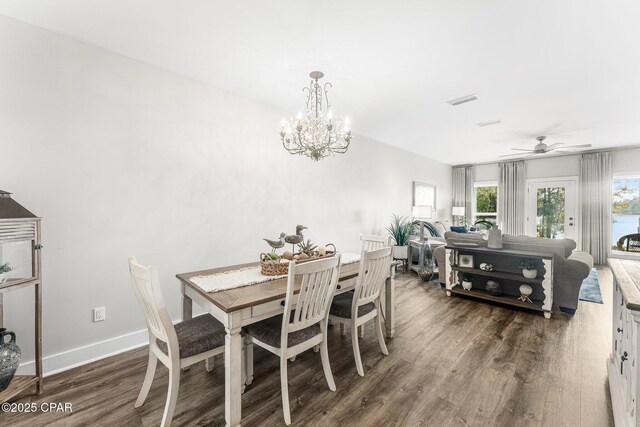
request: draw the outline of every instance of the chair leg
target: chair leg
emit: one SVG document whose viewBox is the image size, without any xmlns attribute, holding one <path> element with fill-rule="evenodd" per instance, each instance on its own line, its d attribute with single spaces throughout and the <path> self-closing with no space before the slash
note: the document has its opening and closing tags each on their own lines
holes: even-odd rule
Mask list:
<svg viewBox="0 0 640 427">
<path fill-rule="evenodd" d="M 364 373 L 361 360 L 358 339 L 358 334 L 357 329 L 355 326 L 355 321 L 351 324 L 353 325 L 351 333 L 353 351 L 354 353 L 354 357 L 358 374 L 363 377 Z"/>
<path fill-rule="evenodd" d="M 360 338 L 364 338 L 364 324 L 363 324 L 358 327 L 358 334 Z"/>
<path fill-rule="evenodd" d="M 245 338 L 246 339 L 245 344 L 245 353 L 246 379 L 245 384 L 250 385 L 253 380 L 253 371 L 254 367 L 253 356 L 253 343 L 248 335 L 246 335 Z"/>
<path fill-rule="evenodd" d="M 313 347 L 313 351 L 314 353 L 318 353 L 320 351 L 320 347 L 322 346 L 319 345 L 317 345 Z"/>
<path fill-rule="evenodd" d="M 287 358 L 281 355 L 280 362 L 281 384 L 281 389 L 283 408 L 283 413 L 286 426 L 291 424 L 291 420 L 289 403 L 288 388 L 288 384 L 287 380 L 288 376 L 287 371 Z"/>
<path fill-rule="evenodd" d="M 345 324 L 344 323 L 340 323 L 340 334 L 341 336 L 345 336 L 346 334 L 345 328 Z"/>
<path fill-rule="evenodd" d="M 381 350 L 384 355 L 389 355 L 384 338 L 382 326 L 382 319 L 380 314 L 380 310 L 378 310 L 378 314 L 374 319 L 375 326 L 376 333 Z"/>
<path fill-rule="evenodd" d="M 320 348 L 322 364 L 326 380 L 330 390 L 335 391 L 336 388 L 333 376 L 331 370 L 328 353 L 327 337 L 325 336 L 324 341 L 320 344 Z"/>
<path fill-rule="evenodd" d="M 143 405 L 145 401 L 149 391 L 154 378 L 155 373 L 157 364 L 157 357 L 150 349 L 147 369 L 141 390 L 137 399 L 135 406 L 137 408 Z"/>
<path fill-rule="evenodd" d="M 180 376 L 181 370 L 179 367 L 179 361 L 173 363 L 169 370 L 169 384 L 166 404 L 161 424 L 162 427 L 170 426 L 175 410 L 180 382 Z"/>
<path fill-rule="evenodd" d="M 214 357 L 210 357 L 205 360 L 205 367 L 207 372 L 212 372 L 214 368 Z"/>
</svg>

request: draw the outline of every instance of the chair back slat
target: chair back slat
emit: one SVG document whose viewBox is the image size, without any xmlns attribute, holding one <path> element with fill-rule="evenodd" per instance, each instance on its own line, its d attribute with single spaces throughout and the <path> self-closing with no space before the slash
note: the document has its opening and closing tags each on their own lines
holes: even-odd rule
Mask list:
<svg viewBox="0 0 640 427">
<path fill-rule="evenodd" d="M 374 301 L 379 298 L 383 289 L 386 279 L 389 274 L 391 267 L 392 257 L 391 253 L 392 247 L 385 247 L 380 249 L 372 251 L 363 251 L 361 258 L 360 272 L 358 278 L 355 290 L 355 296 L 352 307 L 353 313 L 357 313 L 357 307 Z"/>
<path fill-rule="evenodd" d="M 175 336 L 175 331 L 165 306 L 161 291 L 158 272 L 156 268 L 152 266 L 144 266 L 139 264 L 134 256 L 130 256 L 129 261 L 130 273 L 135 295 L 141 308 L 151 335 L 169 344 L 171 334 Z"/>
<path fill-rule="evenodd" d="M 300 264 L 290 263 L 289 268 L 288 281 L 282 332 L 282 347 L 286 346 L 287 335 L 292 332 L 307 328 L 328 318 L 329 308 L 335 292 L 339 275 L 340 255 L 332 257 Z M 295 282 L 300 283 L 300 290 L 298 294 L 294 295 Z M 295 309 L 293 306 L 295 301 Z"/>
<path fill-rule="evenodd" d="M 392 238 L 390 235 L 386 236 L 380 235 L 360 234 L 361 247 L 361 251 L 370 251 L 392 246 Z"/>
</svg>

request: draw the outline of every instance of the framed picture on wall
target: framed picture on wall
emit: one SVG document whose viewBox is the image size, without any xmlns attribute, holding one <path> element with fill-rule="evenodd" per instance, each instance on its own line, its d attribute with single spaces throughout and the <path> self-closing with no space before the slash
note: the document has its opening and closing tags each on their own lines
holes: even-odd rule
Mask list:
<svg viewBox="0 0 640 427">
<path fill-rule="evenodd" d="M 434 211 L 436 210 L 436 185 L 424 183 L 413 181 L 413 206 L 431 206 Z"/>
</svg>

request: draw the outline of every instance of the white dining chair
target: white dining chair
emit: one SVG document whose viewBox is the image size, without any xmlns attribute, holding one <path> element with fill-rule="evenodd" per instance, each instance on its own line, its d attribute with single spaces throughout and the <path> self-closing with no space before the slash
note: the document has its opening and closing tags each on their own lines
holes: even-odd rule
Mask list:
<svg viewBox="0 0 640 427">
<path fill-rule="evenodd" d="M 324 376 L 331 391 L 336 390 L 329 361 L 326 335 L 329 308 L 335 293 L 339 275 L 340 255 L 333 257 L 299 264 L 289 263 L 287 291 L 284 303 L 284 315 L 277 316 L 246 326 L 245 330 L 247 340 L 267 350 L 280 357 L 281 388 L 284 418 L 288 426 L 291 422 L 288 388 L 287 360 L 307 350 L 319 345 Z M 247 360 L 252 360 L 252 346 L 247 344 Z M 295 284 L 300 284 L 299 294 L 294 294 Z"/>
<path fill-rule="evenodd" d="M 361 247 L 360 252 L 365 251 L 370 251 L 380 249 L 386 247 L 392 247 L 393 243 L 393 239 L 391 235 L 386 235 L 360 234 Z M 345 324 L 340 322 L 339 326 L 341 335 L 344 336 L 346 335 Z M 358 333 L 361 338 L 365 337 L 364 336 L 364 327 L 362 326 L 358 328 Z M 333 323 L 332 318 L 329 322 Z"/>
<path fill-rule="evenodd" d="M 361 247 L 359 251 L 369 251 L 379 249 L 385 247 L 391 247 L 393 242 L 392 236 L 388 235 L 386 236 L 382 235 L 364 234 L 360 234 Z"/>
<path fill-rule="evenodd" d="M 179 323 L 174 326 L 165 306 L 161 291 L 158 273 L 156 267 L 140 265 L 132 255 L 129 259 L 130 272 L 135 294 L 142 310 L 147 324 L 149 337 L 149 356 L 147 369 L 142 388 L 135 404 L 136 408 L 142 406 L 146 399 L 155 374 L 158 359 L 169 369 L 169 382 L 167 398 L 161 423 L 163 427 L 171 424 L 177 400 L 181 369 L 223 353 L 226 333 L 223 325 L 209 314 L 202 315 Z"/>
<path fill-rule="evenodd" d="M 354 292 L 346 292 L 336 296 L 330 308 L 330 319 L 336 322 L 350 324 L 353 351 L 357 369 L 360 376 L 364 376 L 362 363 L 359 348 L 357 329 L 363 327 L 366 322 L 373 319 L 378 341 L 383 354 L 388 355 L 388 351 L 383 337 L 381 296 L 386 280 L 391 268 L 392 256 L 390 246 L 371 251 L 363 251 L 361 257 L 360 268 Z"/>
</svg>

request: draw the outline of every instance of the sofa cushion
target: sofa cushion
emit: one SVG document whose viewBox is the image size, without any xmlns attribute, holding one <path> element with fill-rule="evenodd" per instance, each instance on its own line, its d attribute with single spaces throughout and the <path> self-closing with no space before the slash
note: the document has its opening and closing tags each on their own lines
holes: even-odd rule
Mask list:
<svg viewBox="0 0 640 427">
<path fill-rule="evenodd" d="M 450 228 L 452 232 L 468 234 L 468 230 L 466 226 L 451 226 Z"/>
<path fill-rule="evenodd" d="M 512 244 L 529 247 L 531 251 L 546 252 L 551 252 L 549 251 L 557 252 L 556 249 L 561 249 L 560 253 L 564 253 L 564 258 L 569 257 L 576 248 L 576 242 L 571 239 L 553 239 L 533 237 L 521 235 L 522 236 L 503 235 L 503 244 Z"/>
<path fill-rule="evenodd" d="M 452 245 L 459 245 L 463 246 L 469 243 L 475 243 L 479 247 L 487 247 L 487 242 L 482 234 L 474 233 L 458 233 L 451 231 L 445 233 L 445 237 L 447 244 Z"/>
</svg>

